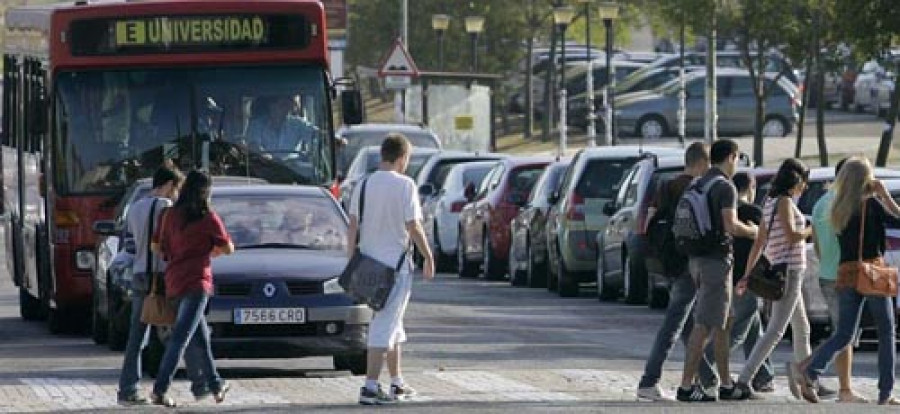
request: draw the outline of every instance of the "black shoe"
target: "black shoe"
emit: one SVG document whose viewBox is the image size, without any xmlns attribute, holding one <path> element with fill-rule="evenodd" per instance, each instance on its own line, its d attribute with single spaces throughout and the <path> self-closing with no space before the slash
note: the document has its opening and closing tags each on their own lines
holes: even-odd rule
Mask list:
<svg viewBox="0 0 900 414">
<path fill-rule="evenodd" d="M 676 397 L 678 401 L 687 402 L 714 402 L 718 400 L 714 395 L 708 394 L 700 385 L 693 385 L 688 389 L 678 388 Z"/>
<path fill-rule="evenodd" d="M 752 387 L 754 392 L 759 393 L 771 393 L 775 391 L 774 381 L 770 380 L 768 381 L 758 381 L 753 383 Z"/>
<path fill-rule="evenodd" d="M 150 404 L 150 400 L 136 393 L 125 396 L 120 395 L 117 399 L 117 403 L 122 406 L 135 406 L 146 405 Z"/>
<path fill-rule="evenodd" d="M 752 391 L 747 384 L 739 383 L 735 382 L 737 383 L 733 383 L 731 387 L 719 387 L 719 399 L 724 400 L 735 400 L 737 401 L 749 399 L 752 397 Z"/>
<path fill-rule="evenodd" d="M 397 403 L 397 400 L 383 391 L 380 385 L 379 385 L 376 391 L 370 391 L 368 388 L 364 386 L 360 388 L 359 404 L 366 405 L 385 405 Z"/>
<path fill-rule="evenodd" d="M 837 391 L 826 387 L 820 383 L 817 390 L 817 394 L 820 399 L 827 399 L 836 398 L 837 394 Z"/>
</svg>

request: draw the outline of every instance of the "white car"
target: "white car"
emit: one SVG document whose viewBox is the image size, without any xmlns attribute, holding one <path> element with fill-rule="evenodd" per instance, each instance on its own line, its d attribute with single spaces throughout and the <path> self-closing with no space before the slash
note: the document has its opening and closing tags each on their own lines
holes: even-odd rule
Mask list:
<svg viewBox="0 0 900 414">
<path fill-rule="evenodd" d="M 890 104 L 890 97 L 894 87 L 894 73 L 885 71 L 885 69 L 875 61 L 870 61 L 865 63 L 854 84 L 855 93 L 854 96 L 854 109 L 860 112 L 864 110 L 874 113 L 880 116 L 888 111 Z"/>
<path fill-rule="evenodd" d="M 490 170 L 498 161 L 488 161 L 466 162 L 454 165 L 449 171 L 441 189 L 423 205 L 424 229 L 429 242 L 436 256 L 438 264 L 443 268 L 443 264 L 452 264 L 456 255 L 458 239 L 458 223 L 460 213 L 469 200 L 465 193 L 467 187 L 477 187 Z"/>
</svg>

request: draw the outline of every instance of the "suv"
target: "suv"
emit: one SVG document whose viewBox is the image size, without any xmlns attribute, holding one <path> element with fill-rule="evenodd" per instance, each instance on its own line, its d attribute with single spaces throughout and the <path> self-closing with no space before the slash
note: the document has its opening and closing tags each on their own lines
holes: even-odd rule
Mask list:
<svg viewBox="0 0 900 414">
<path fill-rule="evenodd" d="M 575 156 L 558 190 L 549 201 L 554 204 L 547 227 L 547 242 L 549 263 L 548 288 L 559 292 L 560 296 L 577 296 L 580 283 L 593 281 L 597 260 L 596 237 L 605 228 L 608 217 L 602 213 L 602 206 L 613 199 L 618 192 L 622 177 L 638 161 L 653 154 L 660 156 L 681 156 L 685 150 L 678 148 L 629 146 L 587 148 L 579 151 Z"/>
<path fill-rule="evenodd" d="M 663 308 L 666 304 L 668 283 L 664 280 L 657 283 L 656 278 L 648 275 L 663 273 L 658 260 L 650 260 L 647 248 L 646 229 L 649 207 L 662 184 L 678 176 L 684 170 L 684 157 L 672 157 L 662 158 L 651 157 L 637 163 L 631 170 L 626 173 L 615 199 L 608 202 L 603 208 L 603 213 L 610 216 L 607 226 L 597 237 L 598 254 L 596 275 L 598 296 L 601 301 L 617 299 L 620 287 L 626 302 L 630 304 L 641 304 L 648 300 L 651 308 Z M 655 271 L 648 274 L 648 267 L 653 267 Z"/>
<path fill-rule="evenodd" d="M 549 157 L 516 157 L 505 159 L 497 163 L 482 181 L 476 193 L 462 210 L 459 217 L 459 230 L 457 254 L 458 258 L 458 269 L 460 277 L 475 277 L 478 273 L 478 262 L 480 260 L 485 278 L 491 280 L 501 279 L 506 273 L 510 239 L 510 223 L 525 203 L 538 178 L 553 160 Z"/>
</svg>

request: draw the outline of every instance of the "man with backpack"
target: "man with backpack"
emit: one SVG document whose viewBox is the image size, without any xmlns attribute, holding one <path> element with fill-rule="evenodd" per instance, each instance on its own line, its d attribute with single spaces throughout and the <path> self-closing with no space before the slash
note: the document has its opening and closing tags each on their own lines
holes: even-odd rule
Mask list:
<svg viewBox="0 0 900 414">
<path fill-rule="evenodd" d="M 687 271 L 686 258 L 672 246 L 671 227 L 676 205 L 684 192 L 696 178 L 705 174 L 709 168 L 710 161 L 707 146 L 700 142 L 695 142 L 685 150 L 685 167 L 683 173 L 660 186 L 657 192 L 650 212 L 647 233 L 651 251 L 662 263 L 668 277 L 672 278 L 669 301 L 664 320 L 660 327 L 644 369 L 637 391 L 637 398 L 655 401 L 674 401 L 673 397 L 666 395 L 658 385 L 662 371 L 662 367 L 680 333 L 685 343 L 693 325 L 689 318 L 694 303 L 695 293 L 694 283 Z"/>
<path fill-rule="evenodd" d="M 702 177 L 693 183 L 678 202 L 672 229 L 677 243 L 689 257 L 688 268 L 697 288 L 694 315 L 695 325 L 688 342 L 681 384 L 677 392 L 677 400 L 687 402 L 701 402 L 716 401 L 717 397 L 709 393 L 700 385 L 694 382 L 706 344 L 711 337 L 715 339 L 715 358 L 720 377 L 719 398 L 729 400 L 742 400 L 751 396 L 734 384 L 728 370 L 729 342 L 727 331 L 732 292 L 733 237 L 756 238 L 757 225 L 741 223 L 737 215 L 737 192 L 730 179 L 736 172 L 739 155 L 738 145 L 732 140 L 719 140 L 712 145 L 710 151 L 711 169 Z"/>
</svg>

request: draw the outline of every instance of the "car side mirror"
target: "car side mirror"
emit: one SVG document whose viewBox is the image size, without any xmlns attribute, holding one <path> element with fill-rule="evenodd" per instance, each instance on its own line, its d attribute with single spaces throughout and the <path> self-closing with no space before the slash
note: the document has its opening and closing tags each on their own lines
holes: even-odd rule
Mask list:
<svg viewBox="0 0 900 414">
<path fill-rule="evenodd" d="M 475 187 L 473 183 L 470 183 L 465 187 L 464 192 L 464 196 L 468 202 L 474 200 L 476 193 Z"/>
<path fill-rule="evenodd" d="M 425 197 L 429 197 L 433 195 L 436 193 L 434 184 L 429 183 L 427 183 L 420 186 L 418 191 L 420 196 Z"/>
<path fill-rule="evenodd" d="M 342 118 L 344 125 L 355 125 L 363 123 L 364 113 L 364 108 L 360 90 L 350 89 L 341 91 L 340 96 L 341 102 Z"/>
<path fill-rule="evenodd" d="M 612 216 L 613 215 L 618 211 L 618 207 L 614 201 L 608 201 L 608 202 L 604 204 L 602 211 L 604 215 L 608 216 Z"/>
<path fill-rule="evenodd" d="M 554 205 L 559 201 L 560 197 L 560 196 L 558 192 L 552 192 L 547 198 L 547 200 L 550 205 Z"/>
<path fill-rule="evenodd" d="M 93 223 L 92 229 L 95 234 L 102 236 L 112 236 L 118 234 L 118 229 L 115 221 L 109 220 L 101 220 Z"/>
</svg>

